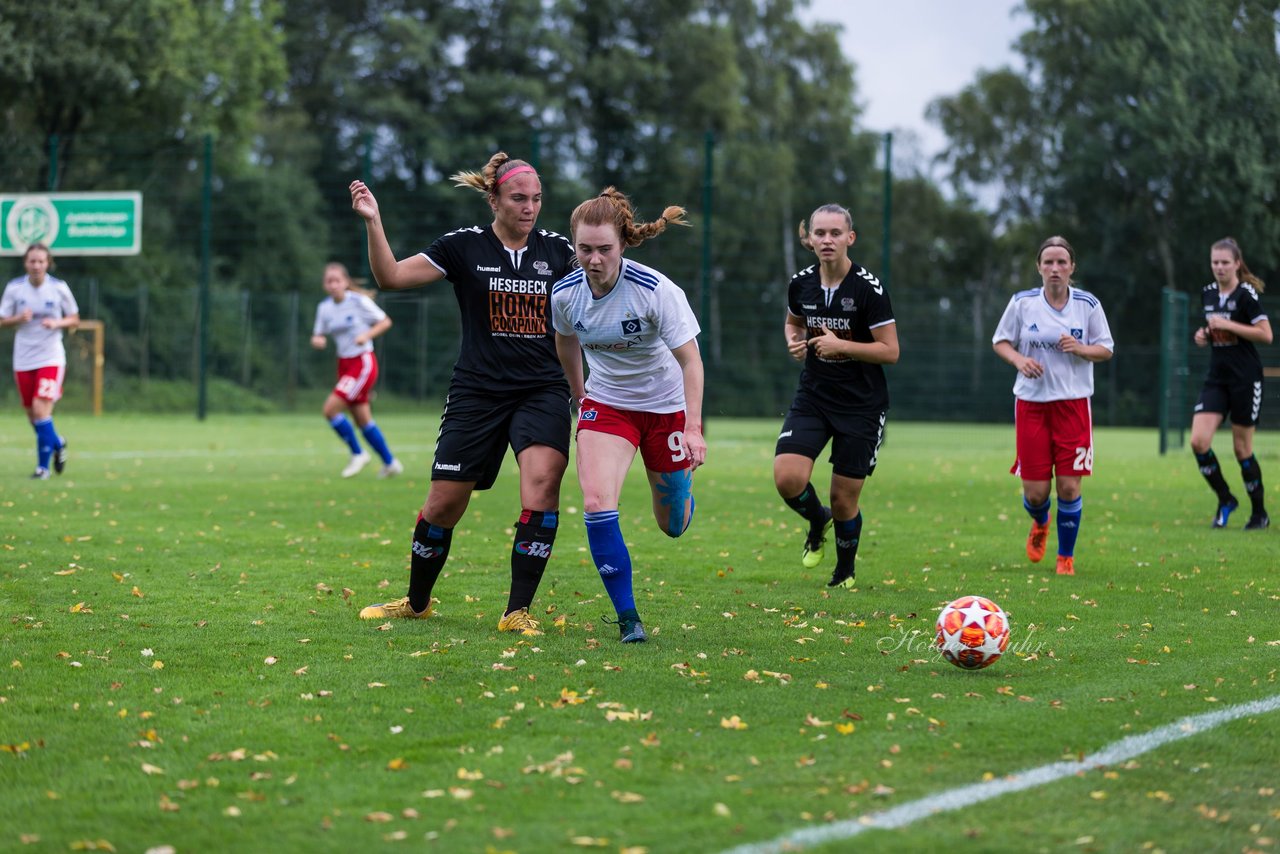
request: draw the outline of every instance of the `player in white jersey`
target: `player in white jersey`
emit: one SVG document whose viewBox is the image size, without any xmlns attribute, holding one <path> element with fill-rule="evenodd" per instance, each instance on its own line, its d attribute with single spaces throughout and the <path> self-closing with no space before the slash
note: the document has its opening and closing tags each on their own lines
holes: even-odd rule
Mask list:
<svg viewBox="0 0 1280 854">
<path fill-rule="evenodd" d="M 551 305 L 557 352 L 574 397 L 581 402 L 577 426 L 577 470 L 584 497 L 584 519 L 593 560 L 614 606 L 622 643 L 642 642 L 648 638 L 634 602 L 631 558 L 620 531 L 618 506 L 622 487 L 637 450 L 642 454 L 651 488 L 652 507 L 657 523 L 667 536 L 678 537 L 686 530 L 693 516 L 692 472 L 705 461 L 706 445 L 702 432 L 703 367 L 695 336 L 701 331 L 682 290 L 659 271 L 623 258 L 624 248 L 637 246 L 663 231 L 669 223 L 684 224 L 684 209 L 671 206 L 653 223 L 637 224 L 628 198 L 611 186 L 577 207 L 571 217 L 571 232 L 579 269 L 552 287 Z M 583 353 L 590 373 L 584 381 Z"/>
<path fill-rule="evenodd" d="M 992 338 L 995 353 L 1019 371 L 1013 390 L 1016 398 L 1015 419 L 1017 458 L 1011 472 L 1023 478 L 1024 507 L 1033 519 L 1025 549 L 1032 563 L 1042 560 L 1046 550 L 1051 480 L 1056 480 L 1058 550 L 1056 573 L 1062 575 L 1074 575 L 1074 548 L 1082 515 L 1081 482 L 1092 472 L 1093 454 L 1090 400 L 1093 390 L 1093 363 L 1111 359 L 1115 347 L 1102 305 L 1094 295 L 1072 286 L 1076 255 L 1066 239 L 1054 235 L 1043 242 L 1037 255 L 1037 266 L 1043 282 L 1042 286 L 1013 295 Z"/>
<path fill-rule="evenodd" d="M 53 262 L 49 247 L 35 242 L 26 248 L 23 257 L 25 275 L 8 282 L 0 300 L 0 327 L 17 326 L 14 342 L 13 370 L 23 405 L 37 437 L 37 465 L 31 478 L 48 480 L 51 460 L 53 470 L 62 474 L 67 458 L 67 443 L 55 430 L 52 417 L 54 405 L 61 398 L 66 362 L 61 330 L 76 327 L 80 320 L 78 306 L 66 282 L 49 275 Z"/>
<path fill-rule="evenodd" d="M 338 380 L 322 409 L 325 417 L 353 454 L 341 474 L 345 478 L 358 474 L 370 460 L 370 455 L 364 451 L 344 410 L 349 409 L 366 440 L 383 461 L 380 478 L 395 476 L 403 471 L 403 466 L 392 454 L 371 413 L 370 394 L 378 377 L 378 364 L 372 341 L 390 328 L 393 322 L 370 297 L 356 289 L 345 266 L 335 262 L 325 266 L 323 285 L 329 296 L 318 305 L 313 330 L 312 347 L 324 350 L 327 335 L 333 337 L 338 357 Z"/>
</svg>

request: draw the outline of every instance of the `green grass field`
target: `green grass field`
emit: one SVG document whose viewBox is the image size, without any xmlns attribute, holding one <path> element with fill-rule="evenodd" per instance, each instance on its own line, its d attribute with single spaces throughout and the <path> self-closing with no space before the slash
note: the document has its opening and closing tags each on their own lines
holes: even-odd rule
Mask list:
<svg viewBox="0 0 1280 854">
<path fill-rule="evenodd" d="M 495 632 L 506 598 L 517 473 L 510 460 L 495 490 L 477 495 L 457 532 L 433 619 L 384 625 L 356 619 L 360 606 L 403 595 L 413 520 L 425 494 L 437 417 L 393 414 L 379 421 L 409 470 L 401 479 L 339 478 L 345 453 L 319 416 L 58 418 L 73 455 L 64 477 L 31 483 L 34 438 L 18 410 L 0 422 L 0 663 L 0 850 L 412 850 L 527 852 L 564 847 L 628 852 L 713 851 L 779 839 L 1087 754 L 1188 717 L 1279 695 L 1277 532 L 1255 532 L 1208 530 L 1214 502 L 1187 450 L 1161 459 L 1153 431 L 1099 431 L 1073 579 L 1054 576 L 1052 559 L 1033 567 L 1022 552 L 1026 530 L 1008 426 L 893 425 L 866 493 L 857 589 L 827 591 L 828 565 L 805 572 L 798 561 L 803 530 L 771 486 L 773 421 L 711 421 L 709 463 L 695 478 L 699 512 L 685 538 L 670 541 L 653 525 L 642 471 L 635 466 L 621 507 L 649 644 L 623 646 L 601 616 L 612 612 L 587 551 L 576 478 L 565 478 L 562 530 L 535 606 L 547 635 L 529 640 Z M 1133 851 L 1276 850 L 1280 843 L 1280 715 L 1250 715 L 1118 763 L 964 808 L 818 845 L 817 850 Z M 942 661 L 926 646 L 939 607 L 967 592 L 993 597 L 1012 617 L 1014 649 L 990 669 L 966 673 Z M 1256 443 L 1265 478 L 1280 489 L 1280 442 L 1263 432 Z M 1226 433 L 1216 445 L 1243 500 Z M 829 465 L 814 480 L 825 491 Z"/>
</svg>

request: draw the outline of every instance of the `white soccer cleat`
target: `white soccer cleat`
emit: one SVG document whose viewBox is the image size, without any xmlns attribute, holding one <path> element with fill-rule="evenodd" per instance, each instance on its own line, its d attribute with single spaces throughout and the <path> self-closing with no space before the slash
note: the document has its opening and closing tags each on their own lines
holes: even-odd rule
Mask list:
<svg viewBox="0 0 1280 854">
<path fill-rule="evenodd" d="M 366 465 L 370 462 L 371 458 L 369 454 L 362 452 L 351 457 L 350 461 L 341 473 L 343 478 L 350 478 L 360 473 Z"/>
<path fill-rule="evenodd" d="M 393 477 L 404 472 L 403 464 L 397 459 L 393 458 L 391 462 L 383 466 L 379 472 L 378 477 L 383 479 Z"/>
</svg>

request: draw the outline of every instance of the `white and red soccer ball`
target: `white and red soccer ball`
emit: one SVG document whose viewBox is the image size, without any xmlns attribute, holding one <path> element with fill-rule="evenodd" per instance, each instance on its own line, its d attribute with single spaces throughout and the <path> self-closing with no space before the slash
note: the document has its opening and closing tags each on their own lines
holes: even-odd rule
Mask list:
<svg viewBox="0 0 1280 854">
<path fill-rule="evenodd" d="M 989 599 L 979 596 L 963 596 L 948 603 L 941 611 L 937 619 L 934 645 L 946 660 L 963 669 L 974 670 L 985 668 L 999 659 L 1007 648 L 1010 636 L 1009 619 L 999 605 Z"/>
</svg>

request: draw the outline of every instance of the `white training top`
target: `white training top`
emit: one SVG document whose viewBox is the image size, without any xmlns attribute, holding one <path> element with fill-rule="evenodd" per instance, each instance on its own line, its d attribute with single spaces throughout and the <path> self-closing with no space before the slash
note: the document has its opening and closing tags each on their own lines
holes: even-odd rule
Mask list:
<svg viewBox="0 0 1280 854">
<path fill-rule="evenodd" d="M 616 408 L 661 414 L 683 411 L 685 405 L 683 372 L 672 351 L 695 338 L 701 330 L 682 289 L 656 269 L 623 258 L 618 281 L 609 293 L 597 299 L 592 293 L 584 271 L 579 268 L 552 288 L 552 319 L 555 330 L 562 335 L 578 337 L 589 369 L 585 391 L 594 400 Z"/>
<path fill-rule="evenodd" d="M 1049 305 L 1041 287 L 1013 294 L 992 338 L 993 345 L 1003 340 L 1011 343 L 1019 353 L 1037 360 L 1045 368 L 1042 377 L 1032 379 L 1018 373 L 1013 389 L 1016 398 L 1036 402 L 1090 398 L 1094 390 L 1093 363 L 1062 351 L 1059 342 L 1062 333 L 1069 334 L 1086 345 L 1100 345 L 1114 352 L 1114 344 L 1104 311 L 1098 299 L 1088 292 L 1069 286 L 1069 298 L 1061 312 Z"/>
<path fill-rule="evenodd" d="M 79 308 L 66 282 L 47 274 L 40 286 L 32 286 L 27 275 L 9 281 L 0 300 L 0 317 L 13 317 L 29 308 L 34 312 L 31 320 L 17 326 L 14 340 L 13 371 L 27 371 L 50 366 L 62 366 L 66 364 L 62 328 L 48 329 L 42 326 L 41 321 L 46 318 L 58 319 L 79 313 Z"/>
<path fill-rule="evenodd" d="M 373 300 L 363 294 L 347 291 L 341 303 L 335 302 L 331 296 L 318 303 L 313 335 L 330 335 L 334 340 L 339 358 L 352 358 L 372 351 L 374 347 L 370 340 L 362 345 L 354 343 L 356 336 L 366 331 L 388 316 Z"/>
</svg>

